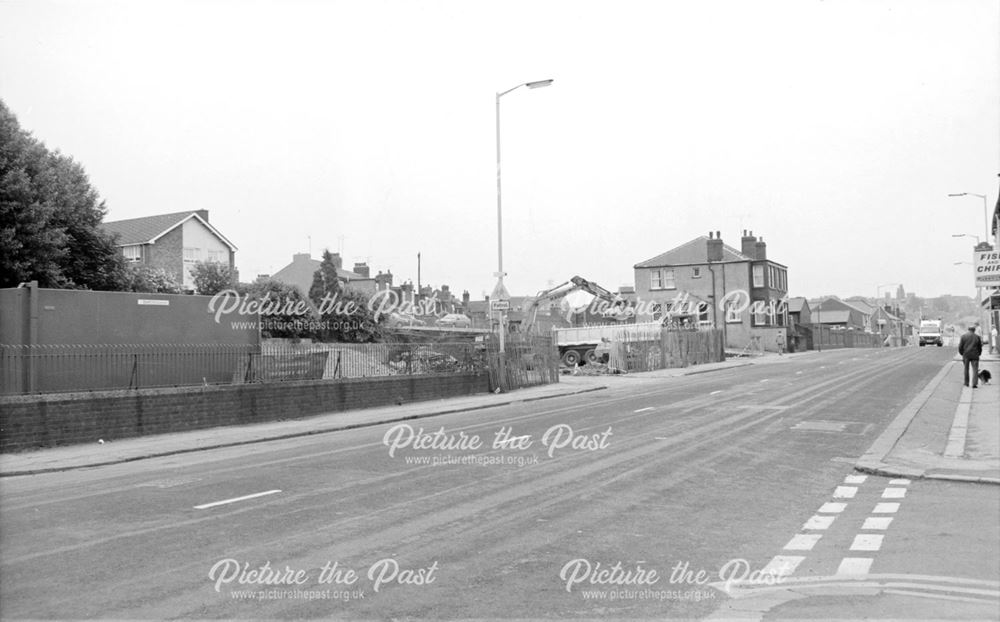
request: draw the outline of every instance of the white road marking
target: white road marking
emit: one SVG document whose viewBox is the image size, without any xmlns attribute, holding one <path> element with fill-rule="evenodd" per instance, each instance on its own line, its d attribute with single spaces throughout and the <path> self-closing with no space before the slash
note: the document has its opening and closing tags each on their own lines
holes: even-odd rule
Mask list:
<svg viewBox="0 0 1000 622">
<path fill-rule="evenodd" d="M 865 482 L 868 476 L 865 475 L 849 475 L 845 477 L 844 484 L 860 484 Z"/>
<path fill-rule="evenodd" d="M 271 490 L 235 498 L 194 506 L 194 509 L 205 509 L 251 499 L 265 496 L 282 492 L 281 490 L 275 489 L 276 490 Z"/>
<path fill-rule="evenodd" d="M 911 480 L 907 479 L 893 479 L 889 481 L 890 486 L 891 485 L 903 486 L 911 484 Z"/>
<path fill-rule="evenodd" d="M 656 409 L 653 407 L 647 407 L 640 409 L 632 411 L 635 413 L 639 413 L 654 410 Z"/>
<path fill-rule="evenodd" d="M 718 390 L 711 392 L 710 395 L 714 395 L 724 392 L 721 390 Z"/>
<path fill-rule="evenodd" d="M 797 534 L 784 547 L 785 550 L 804 550 L 809 552 L 821 538 L 823 534 Z"/>
<path fill-rule="evenodd" d="M 800 371 L 798 371 L 797 370 L 796 375 L 800 375 L 804 372 Z"/>
<path fill-rule="evenodd" d="M 672 440 L 668 437 L 654 437 L 654 440 Z"/>
<path fill-rule="evenodd" d="M 895 513 L 898 511 L 900 504 L 898 503 L 890 503 L 877 503 L 874 509 L 873 508 L 873 513 Z"/>
<path fill-rule="evenodd" d="M 882 498 L 904 498 L 906 494 L 907 488 L 886 488 L 882 494 Z"/>
<path fill-rule="evenodd" d="M 840 564 L 836 573 L 838 575 L 867 575 L 873 562 L 873 558 L 844 558 Z"/>
<path fill-rule="evenodd" d="M 792 575 L 796 569 L 806 558 L 803 556 L 784 556 L 780 555 L 774 557 L 761 571 L 761 576 L 765 577 L 769 576 L 774 577 L 786 577 Z"/>
<path fill-rule="evenodd" d="M 768 379 L 763 379 L 759 381 L 762 383 L 767 382 L 770 380 Z"/>
<path fill-rule="evenodd" d="M 856 551 L 876 551 L 880 550 L 884 536 L 880 534 L 857 534 L 849 550 Z"/>
<path fill-rule="evenodd" d="M 828 529 L 836 518 L 835 514 L 826 516 L 820 515 L 814 515 L 803 525 L 803 529 L 818 530 L 823 530 Z"/>
<path fill-rule="evenodd" d="M 861 529 L 879 530 L 883 530 L 887 529 L 893 520 L 893 517 L 867 517 Z"/>
<path fill-rule="evenodd" d="M 850 486 L 838 486 L 835 490 L 833 494 L 833 498 L 854 498 L 857 492 L 858 488 Z"/>
<path fill-rule="evenodd" d="M 828 502 L 823 505 L 817 512 L 830 513 L 841 513 L 846 507 L 847 503 L 838 503 Z"/>
</svg>

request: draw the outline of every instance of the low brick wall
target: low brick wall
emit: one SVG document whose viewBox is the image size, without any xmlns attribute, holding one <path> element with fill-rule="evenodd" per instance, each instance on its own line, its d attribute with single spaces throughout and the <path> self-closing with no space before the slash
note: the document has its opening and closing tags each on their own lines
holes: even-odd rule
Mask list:
<svg viewBox="0 0 1000 622">
<path fill-rule="evenodd" d="M 462 374 L 405 376 L 380 378 L 228 385 L 121 391 L 0 397 L 0 452 L 108 440 L 232 425 L 239 425 L 305 417 L 325 413 L 474 394 L 489 391 L 487 375 Z"/>
</svg>

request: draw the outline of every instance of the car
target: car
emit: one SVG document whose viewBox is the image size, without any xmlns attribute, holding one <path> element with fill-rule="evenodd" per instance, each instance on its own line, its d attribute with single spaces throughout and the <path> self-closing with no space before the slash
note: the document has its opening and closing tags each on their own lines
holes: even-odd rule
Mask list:
<svg viewBox="0 0 1000 622">
<path fill-rule="evenodd" d="M 444 315 L 435 322 L 435 325 L 440 327 L 461 328 L 469 328 L 472 326 L 472 322 L 470 318 L 463 314 L 455 314 L 453 313 Z"/>
</svg>

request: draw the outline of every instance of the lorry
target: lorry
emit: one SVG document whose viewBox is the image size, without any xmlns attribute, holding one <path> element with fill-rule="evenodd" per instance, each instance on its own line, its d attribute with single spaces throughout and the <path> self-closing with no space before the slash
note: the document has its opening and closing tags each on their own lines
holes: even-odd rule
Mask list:
<svg viewBox="0 0 1000 622">
<path fill-rule="evenodd" d="M 561 362 L 566 366 L 607 361 L 610 343 L 620 341 L 659 341 L 663 327 L 662 321 L 625 324 L 609 324 L 554 329 L 555 342 L 559 352 Z"/>
<path fill-rule="evenodd" d="M 922 347 L 929 344 L 933 344 L 939 347 L 943 346 L 943 324 L 942 320 L 921 320 L 918 331 L 919 345 Z"/>
</svg>

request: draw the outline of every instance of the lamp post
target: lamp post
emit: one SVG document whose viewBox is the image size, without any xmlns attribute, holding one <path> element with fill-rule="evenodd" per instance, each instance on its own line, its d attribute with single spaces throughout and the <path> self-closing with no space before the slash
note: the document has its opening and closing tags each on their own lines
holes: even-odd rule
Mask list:
<svg viewBox="0 0 1000 622">
<path fill-rule="evenodd" d="M 989 323 L 986 319 L 986 314 L 984 310 L 980 310 L 980 325 L 981 337 L 987 337 L 988 325 Z M 977 285 L 976 290 L 976 306 L 981 309 L 982 305 L 982 287 Z M 980 240 L 979 236 L 972 234 L 952 234 L 952 237 L 956 238 L 965 237 L 973 237 L 976 241 L 976 249 L 980 244 Z M 972 263 L 968 262 L 955 262 L 955 265 L 959 265 L 965 263 Z M 984 198 L 984 205 L 985 203 L 985 196 Z M 975 195 L 979 196 L 983 195 Z"/>
<path fill-rule="evenodd" d="M 491 305 L 498 299 L 507 295 L 503 282 L 505 274 L 503 268 L 502 204 L 501 179 L 501 142 L 500 119 L 500 101 L 503 96 L 523 86 L 532 89 L 546 87 L 552 84 L 553 79 L 522 83 L 501 92 L 497 92 L 495 100 L 496 120 L 496 163 L 497 185 L 497 228 L 498 250 L 498 269 L 496 274 L 498 281 L 494 291 L 494 295 L 491 299 Z M 501 304 L 499 310 L 499 324 L 500 352 L 505 352 L 505 314 Z"/>
<path fill-rule="evenodd" d="M 951 197 L 974 196 L 983 199 L 984 211 L 984 229 L 985 239 L 989 240 L 989 226 L 988 207 L 987 196 L 982 194 L 964 192 L 962 193 L 951 193 L 947 195 Z M 952 237 L 958 237 L 957 235 Z"/>
</svg>

